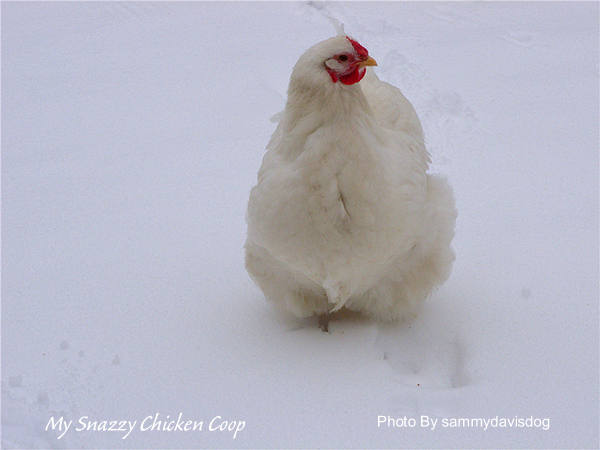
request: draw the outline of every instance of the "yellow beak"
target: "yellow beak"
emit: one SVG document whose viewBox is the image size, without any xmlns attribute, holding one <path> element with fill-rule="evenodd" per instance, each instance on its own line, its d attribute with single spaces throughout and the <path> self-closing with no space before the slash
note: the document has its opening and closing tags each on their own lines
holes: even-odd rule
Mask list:
<svg viewBox="0 0 600 450">
<path fill-rule="evenodd" d="M 365 60 L 358 63 L 358 67 L 361 68 L 367 66 L 377 66 L 377 62 L 371 57 L 367 57 L 369 58 Z"/>
</svg>

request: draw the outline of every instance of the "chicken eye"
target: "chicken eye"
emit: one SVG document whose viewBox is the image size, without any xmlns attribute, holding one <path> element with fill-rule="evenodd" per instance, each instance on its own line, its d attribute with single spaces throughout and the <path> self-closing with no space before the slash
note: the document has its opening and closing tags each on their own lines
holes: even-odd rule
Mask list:
<svg viewBox="0 0 600 450">
<path fill-rule="evenodd" d="M 341 61 L 345 61 L 349 58 L 345 55 L 341 55 L 340 57 L 339 55 L 339 60 Z"/>
</svg>

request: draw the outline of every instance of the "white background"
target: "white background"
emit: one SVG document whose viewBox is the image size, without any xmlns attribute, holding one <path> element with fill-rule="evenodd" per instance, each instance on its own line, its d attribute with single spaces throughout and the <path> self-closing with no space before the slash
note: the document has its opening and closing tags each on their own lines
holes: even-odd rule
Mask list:
<svg viewBox="0 0 600 450">
<path fill-rule="evenodd" d="M 2 4 L 2 447 L 470 447 L 598 447 L 598 3 L 388 3 L 384 4 L 168 3 Z M 314 320 L 298 321 L 275 313 L 243 269 L 244 215 L 248 195 L 274 124 L 268 118 L 283 108 L 290 70 L 304 49 L 335 33 L 325 16 L 332 15 L 378 60 L 378 76 L 400 87 L 419 112 L 433 160 L 432 171 L 446 174 L 455 190 L 459 217 L 454 245 L 458 255 L 451 278 L 431 298 L 416 322 L 388 327 L 352 317 L 332 323 L 330 335 L 319 331 Z M 60 441 L 42 430 L 49 417 L 140 420 L 157 412 L 205 421 L 216 415 L 248 422 L 236 441 L 224 433 L 134 433 L 124 442 L 121 433 L 69 433 Z M 551 417 L 551 430 L 378 430 L 378 415 L 454 417 Z"/>
</svg>

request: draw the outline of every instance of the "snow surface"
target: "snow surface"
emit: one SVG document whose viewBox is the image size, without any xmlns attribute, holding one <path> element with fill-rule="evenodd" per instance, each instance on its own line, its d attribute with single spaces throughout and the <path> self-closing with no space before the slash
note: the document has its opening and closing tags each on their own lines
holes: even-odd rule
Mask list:
<svg viewBox="0 0 600 450">
<path fill-rule="evenodd" d="M 2 447 L 598 447 L 598 3 L 335 3 L 2 3 Z M 447 174 L 455 190 L 459 215 L 455 245 L 457 259 L 450 280 L 434 294 L 417 320 L 407 325 L 384 326 L 353 316 L 331 323 L 331 334 L 322 333 L 313 320 L 301 321 L 276 314 L 249 279 L 243 265 L 246 201 L 274 124 L 267 119 L 282 109 L 291 68 L 304 49 L 334 33 L 327 16 L 335 17 L 377 58 L 379 77 L 400 87 L 414 104 L 422 120 L 436 171 Z M 74 420 L 140 420 L 155 413 L 208 421 L 214 416 L 247 421 L 235 440 L 226 432 L 134 432 L 124 441 L 120 432 L 69 432 L 61 439 L 43 429 L 51 416 Z M 467 429 L 377 428 L 377 415 L 456 417 L 550 417 L 551 429 Z"/>
</svg>

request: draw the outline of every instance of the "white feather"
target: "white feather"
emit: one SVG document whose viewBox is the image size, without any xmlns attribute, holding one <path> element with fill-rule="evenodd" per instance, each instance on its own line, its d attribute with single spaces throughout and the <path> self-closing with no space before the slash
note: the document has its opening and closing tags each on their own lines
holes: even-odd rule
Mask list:
<svg viewBox="0 0 600 450">
<path fill-rule="evenodd" d="M 251 191 L 247 216 L 246 267 L 252 278 L 261 288 L 269 300 L 300 317 L 346 308 L 363 312 L 384 321 L 410 316 L 431 291 L 448 277 L 454 256 L 450 247 L 456 215 L 452 193 L 445 179 L 426 174 L 430 157 L 425 149 L 421 125 L 413 107 L 397 88 L 380 81 L 372 71 L 359 83 L 350 86 L 332 82 L 323 63 L 337 53 L 353 51 L 351 44 L 343 35 L 316 44 L 301 56 L 291 75 L 287 104 L 269 144 L 258 175 L 258 183 Z"/>
</svg>

